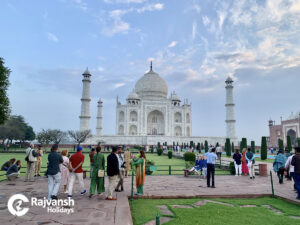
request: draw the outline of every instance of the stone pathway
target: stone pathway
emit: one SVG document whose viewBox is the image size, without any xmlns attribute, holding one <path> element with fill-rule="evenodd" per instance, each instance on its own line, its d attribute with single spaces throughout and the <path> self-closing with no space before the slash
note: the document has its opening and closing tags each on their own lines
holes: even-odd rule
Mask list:
<svg viewBox="0 0 300 225">
<path fill-rule="evenodd" d="M 275 213 L 279 215 L 283 214 L 281 211 L 269 205 L 261 205 L 264 207 L 269 209 Z"/>
<path fill-rule="evenodd" d="M 95 196 L 90 200 L 87 196 L 81 196 L 77 182 L 74 187 L 75 213 L 70 215 L 54 214 L 47 213 L 46 210 L 40 207 L 31 207 L 29 211 L 25 216 L 19 217 L 15 217 L 10 214 L 7 209 L 7 202 L 10 196 L 17 193 L 24 193 L 28 198 L 33 197 L 42 198 L 47 195 L 47 179 L 40 177 L 33 183 L 25 183 L 21 177 L 15 183 L 7 181 L 0 182 L 0 188 L 1 192 L 0 199 L 0 211 L 1 225 L 11 225 L 15 224 L 30 225 L 46 224 L 87 225 L 132 225 L 132 221 L 128 198 L 130 196 L 131 178 L 125 178 L 125 192 L 116 193 L 117 201 L 107 201 L 102 198 Z M 216 176 L 215 180 L 216 184 L 216 189 L 206 188 L 206 180 L 201 179 L 197 176 L 184 177 L 183 176 L 147 176 L 144 189 L 145 194 L 142 198 L 192 198 L 199 197 L 203 198 L 218 197 L 225 197 L 229 198 L 240 197 L 248 197 L 271 196 L 271 192 L 270 177 L 258 177 L 254 180 L 250 180 L 249 177 L 242 176 L 238 177 L 232 176 Z M 296 198 L 296 193 L 292 191 L 292 182 L 288 181 L 280 185 L 275 178 L 274 183 L 275 195 L 300 203 Z M 88 177 L 84 181 L 88 191 L 90 181 Z M 58 198 L 66 198 L 61 189 Z M 108 181 L 106 178 L 105 183 L 108 188 Z M 203 204 L 198 202 L 199 207 Z"/>
</svg>

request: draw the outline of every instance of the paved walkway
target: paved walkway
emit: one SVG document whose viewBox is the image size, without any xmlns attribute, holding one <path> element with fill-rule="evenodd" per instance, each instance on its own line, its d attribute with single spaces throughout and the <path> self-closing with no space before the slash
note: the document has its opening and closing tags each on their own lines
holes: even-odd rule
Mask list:
<svg viewBox="0 0 300 225">
<path fill-rule="evenodd" d="M 19 217 L 15 217 L 10 214 L 7 209 L 7 202 L 10 196 L 17 193 L 24 193 L 28 198 L 33 197 L 42 198 L 47 195 L 47 179 L 43 178 L 38 178 L 36 183 L 24 183 L 23 178 L 19 178 L 16 183 L 6 181 L 0 182 L 0 211 L 1 225 L 10 225 L 14 224 L 31 225 L 40 225 L 44 224 L 51 225 L 64 224 L 69 225 L 73 224 L 90 225 L 132 225 L 132 220 L 128 200 L 128 196 L 130 196 L 130 186 L 131 178 L 125 178 L 125 192 L 117 194 L 117 201 L 106 201 L 104 198 L 100 199 L 95 195 L 91 200 L 87 196 L 80 196 L 77 184 L 74 195 L 75 205 L 75 213 L 70 215 L 62 214 L 48 214 L 45 209 L 38 207 L 31 207 L 29 211 L 25 216 Z M 249 197 L 264 195 L 271 195 L 270 177 L 258 177 L 254 180 L 250 180 L 249 177 L 241 176 L 242 177 L 228 176 L 216 176 L 216 189 L 206 188 L 206 180 L 200 180 L 198 176 L 182 177 L 184 176 L 147 176 L 145 186 L 145 198 L 186 198 L 198 196 L 199 197 L 232 197 L 245 196 L 249 195 Z M 275 177 L 274 182 L 275 195 L 295 201 L 296 195 L 292 190 L 292 182 L 286 182 L 279 186 L 277 177 Z M 89 187 L 89 179 L 85 180 L 86 187 Z M 65 194 L 59 194 L 59 198 L 65 198 Z M 106 179 L 106 188 L 108 183 Z"/>
</svg>

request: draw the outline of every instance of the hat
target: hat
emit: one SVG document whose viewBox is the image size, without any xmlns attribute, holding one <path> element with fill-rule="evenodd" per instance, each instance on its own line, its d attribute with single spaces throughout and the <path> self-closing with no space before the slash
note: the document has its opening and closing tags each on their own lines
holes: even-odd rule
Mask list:
<svg viewBox="0 0 300 225">
<path fill-rule="evenodd" d="M 77 151 L 81 151 L 82 149 L 81 145 L 80 147 L 79 145 L 77 148 Z"/>
</svg>

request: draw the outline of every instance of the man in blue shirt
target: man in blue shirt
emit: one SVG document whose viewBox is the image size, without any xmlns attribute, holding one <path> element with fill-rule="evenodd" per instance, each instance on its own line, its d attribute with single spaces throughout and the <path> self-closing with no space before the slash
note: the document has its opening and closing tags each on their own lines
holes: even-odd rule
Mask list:
<svg viewBox="0 0 300 225">
<path fill-rule="evenodd" d="M 210 153 L 206 153 L 207 161 L 207 187 L 210 187 L 210 176 L 212 179 L 212 184 L 211 188 L 215 188 L 214 176 L 215 172 L 215 164 L 217 157 L 217 155 L 215 153 L 215 148 L 212 148 L 211 152 Z"/>
</svg>

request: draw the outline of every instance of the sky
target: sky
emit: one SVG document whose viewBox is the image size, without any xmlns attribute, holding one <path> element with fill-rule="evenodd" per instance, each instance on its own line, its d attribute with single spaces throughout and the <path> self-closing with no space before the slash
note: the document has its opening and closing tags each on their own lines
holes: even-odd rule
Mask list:
<svg viewBox="0 0 300 225">
<path fill-rule="evenodd" d="M 230 75 L 234 80 L 234 93 L 237 137 L 260 142 L 261 136 L 268 136 L 268 119 L 274 119 L 278 125 L 281 116 L 285 119 L 293 112 L 300 110 L 299 97 L 300 69 L 300 0 L 264 0 L 260 1 L 246 0 L 226 1 L 194 0 L 54 0 L 34 1 L 0 0 L 0 57 L 5 58 L 5 65 L 11 69 L 9 95 L 13 114 L 23 115 L 36 132 L 45 129 L 78 130 L 82 88 L 82 73 L 88 67 L 92 75 L 91 92 L 91 129 L 95 134 L 97 107 L 97 102 L 100 97 L 103 102 L 103 134 L 115 134 L 115 118 L 116 96 L 123 104 L 139 78 L 149 70 L 149 62 L 153 60 L 153 68 L 168 84 L 169 92 L 174 91 L 183 99 L 187 97 L 192 104 L 192 136 L 225 136 L 225 79 Z"/>
</svg>

